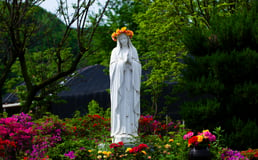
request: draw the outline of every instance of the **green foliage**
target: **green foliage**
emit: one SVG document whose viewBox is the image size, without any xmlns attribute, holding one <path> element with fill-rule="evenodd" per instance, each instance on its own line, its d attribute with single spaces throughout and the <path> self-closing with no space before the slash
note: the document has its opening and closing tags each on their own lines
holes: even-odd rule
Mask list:
<svg viewBox="0 0 258 160">
<path fill-rule="evenodd" d="M 216 141 L 211 145 L 211 149 L 210 149 L 212 154 L 215 160 L 216 159 L 221 159 L 221 153 L 223 149 L 224 147 L 225 149 L 224 141 L 225 143 L 225 140 L 223 136 L 224 130 L 223 131 L 221 127 L 216 127 L 213 132 L 214 133 L 216 137 Z"/>
<path fill-rule="evenodd" d="M 110 108 L 108 108 L 104 111 L 105 110 L 101 107 L 99 105 L 95 100 L 93 100 L 89 102 L 88 107 L 88 114 L 91 115 L 99 115 L 103 117 L 108 118 L 110 117 L 110 112 L 111 114 Z"/>
<path fill-rule="evenodd" d="M 92 115 L 97 114 L 101 112 L 99 105 L 95 100 L 93 100 L 89 102 L 88 107 L 88 114 Z"/>
<path fill-rule="evenodd" d="M 26 18 L 27 25 L 23 26 L 24 33 L 26 30 L 26 26 L 28 31 L 33 30 L 26 44 L 26 52 L 25 57 L 27 60 L 26 65 L 27 63 L 28 73 L 32 80 L 32 83 L 36 85 L 45 80 L 53 76 L 58 72 L 57 61 L 63 61 L 62 66 L 63 69 L 66 69 L 71 66 L 72 61 L 71 56 L 77 52 L 78 52 L 78 46 L 73 42 L 77 42 L 74 37 L 75 33 L 73 31 L 68 38 L 69 40 L 64 46 L 60 54 L 60 59 L 58 59 L 57 51 L 53 48 L 59 45 L 58 43 L 62 40 L 62 37 L 66 27 L 56 16 L 52 14 L 47 12 L 40 7 L 34 5 L 30 10 Z M 22 104 L 24 104 L 27 94 L 27 90 L 25 86 L 20 86 L 24 80 L 21 72 L 21 68 L 19 63 L 17 60 L 12 67 L 7 80 L 3 87 L 2 94 L 9 93 L 13 93 L 17 94 Z M 57 102 L 59 101 L 56 96 L 56 93 L 63 89 L 63 86 L 59 84 L 64 79 L 60 79 L 60 80 L 56 82 L 45 87 L 38 96 L 39 98 L 33 102 L 31 108 L 35 108 L 35 106 L 44 106 L 42 111 L 38 112 L 43 112 L 49 107 L 49 103 L 54 101 Z M 11 41 L 7 34 L 1 38 L 5 39 L 5 43 L 0 43 L 1 48 L 1 52 L 10 54 L 10 50 L 4 46 L 8 45 L 11 46 Z M 29 28 L 28 24 L 34 25 L 34 28 Z M 2 22 L 3 27 L 9 27 Z M 1 35 L 6 32 L 0 32 Z M 65 46 L 71 47 L 73 48 L 66 48 Z M 0 56 L 0 62 L 3 60 Z"/>
<path fill-rule="evenodd" d="M 230 133 L 226 134 L 225 139 L 229 146 L 233 146 L 231 147 L 237 149 L 250 148 L 257 148 L 258 144 L 258 136 L 257 138 L 258 130 L 258 126 L 256 120 L 248 120 L 247 122 L 242 120 L 239 118 L 233 117 L 232 121 L 231 122 L 232 126 L 231 131 Z"/>
<path fill-rule="evenodd" d="M 63 79 L 73 73 L 77 68 L 78 64 L 83 56 L 92 54 L 91 44 L 95 32 L 103 16 L 106 6 L 99 10 L 99 13 L 94 13 L 89 10 L 94 3 L 94 1 L 85 6 L 86 2 L 78 1 L 78 5 L 73 5 L 72 11 L 74 11 L 71 15 L 67 15 L 69 6 L 63 6 L 69 1 L 63 1 L 59 3 L 57 15 L 58 13 L 63 19 L 65 25 L 53 15 L 47 14 L 44 15 L 45 11 L 37 6 L 42 1 L 27 1 L 24 4 L 22 0 L 18 1 L 2 2 L 4 11 L 1 10 L 1 13 L 6 14 L 2 20 L 2 14 L 1 15 L 1 22 L 5 28 L 4 29 L 4 33 L 9 34 L 10 40 L 13 46 L 9 46 L 12 54 L 7 55 L 12 59 L 5 65 L 7 69 L 4 69 L 4 73 L 0 80 L 0 85 L 1 89 L 6 79 L 11 67 L 18 56 L 20 64 L 21 72 L 25 82 L 27 94 L 21 109 L 21 110 L 27 113 L 34 101 L 42 100 L 52 93 L 51 89 L 55 90 L 59 89 L 60 85 L 55 85 Z M 41 63 L 30 71 L 31 60 L 35 63 Z M 46 51 L 52 53 L 50 57 L 46 58 L 43 52 Z M 34 76 L 34 69 L 40 72 L 39 77 Z M 77 24 L 76 30 L 71 28 L 72 24 Z M 54 61 L 54 69 L 48 65 Z M 34 53 L 36 54 L 39 59 L 35 60 Z M 42 77 L 42 73 L 45 72 L 44 77 Z M 48 72 L 48 66 L 51 72 Z M 41 44 L 37 44 L 38 41 Z"/>
<path fill-rule="evenodd" d="M 242 8 L 241 11 L 236 9 L 231 13 L 226 16 L 218 14 L 214 15 L 210 18 L 209 28 L 202 28 L 198 26 L 185 29 L 183 41 L 190 54 L 184 57 L 184 61 L 187 66 L 182 72 L 182 78 L 179 82 L 180 87 L 188 92 L 192 100 L 181 106 L 182 117 L 186 120 L 186 124 L 191 128 L 201 128 L 199 127 L 213 128 L 216 126 L 222 126 L 225 130 L 225 134 L 231 134 L 232 137 L 237 136 L 236 130 L 232 127 L 235 122 L 232 121 L 233 116 L 245 123 L 249 123 L 246 128 L 252 127 L 257 128 L 255 109 L 257 108 L 258 80 L 256 76 L 258 56 L 257 51 L 257 3 L 251 3 L 247 6 L 252 6 L 248 12 L 246 8 Z M 258 145 L 254 142 L 256 138 L 250 135 L 253 140 L 249 140 L 242 138 L 241 145 L 236 144 L 236 139 L 228 139 L 227 144 L 232 146 L 241 148 L 242 144 L 253 146 Z M 243 134 L 249 135 L 246 131 L 238 131 Z M 243 129 L 246 126 L 242 125 Z"/>
<path fill-rule="evenodd" d="M 0 112 L 0 117 L 3 118 L 4 118 L 8 117 L 8 113 L 6 112 L 2 112 L 1 114 Z"/>
<path fill-rule="evenodd" d="M 184 126 L 180 126 L 175 132 L 169 132 L 171 133 L 167 135 L 169 136 L 164 136 L 161 138 L 157 135 L 148 135 L 140 140 L 142 141 L 150 146 L 151 150 L 152 159 L 160 159 L 164 160 L 169 159 L 175 160 L 180 159 L 187 159 L 188 153 L 187 141 L 183 140 L 183 138 L 182 138 L 187 132 L 188 131 L 184 129 Z"/>
<path fill-rule="evenodd" d="M 36 85 L 41 83 L 49 78 L 53 76 L 58 72 L 58 68 L 56 62 L 58 59 L 55 50 L 52 48 L 44 51 L 34 52 L 30 54 L 26 54 L 27 61 L 28 71 L 29 76 L 32 77 L 32 83 Z M 55 102 L 57 103 L 63 101 L 58 98 L 57 93 L 64 89 L 65 78 L 63 78 L 49 85 L 42 89 L 40 93 L 36 96 L 39 98 L 32 103 L 31 109 L 36 107 L 39 114 L 44 113 L 42 112 L 48 111 L 51 102 Z M 14 86 L 18 84 L 22 84 L 24 80 L 21 71 L 20 63 L 17 61 L 12 68 L 12 74 L 17 76 L 10 78 L 7 82 L 7 87 Z M 71 62 L 72 54 L 70 48 L 66 48 L 61 51 L 59 57 L 63 60 L 62 67 L 64 70 L 71 66 Z M 20 103 L 24 103 L 26 99 L 27 93 L 28 95 L 27 89 L 25 85 L 19 85 L 12 89 L 9 88 L 9 93 L 15 93 L 19 97 Z"/>
<path fill-rule="evenodd" d="M 137 40 L 135 44 L 139 51 L 143 63 L 143 68 L 150 73 L 146 76 L 147 80 L 143 84 L 144 90 L 149 92 L 153 98 L 153 102 L 152 106 L 156 104 L 160 99 L 160 94 L 163 89 L 163 84 L 172 81 L 180 81 L 181 77 L 181 72 L 185 66 L 185 64 L 181 62 L 182 56 L 186 56 L 186 49 L 190 52 L 194 52 L 198 55 L 206 55 L 212 52 L 217 48 L 216 43 L 207 41 L 209 35 L 212 42 L 213 38 L 217 41 L 218 37 L 212 35 L 212 32 L 206 32 L 206 30 L 213 30 L 212 18 L 216 15 L 220 15 L 219 19 L 222 19 L 235 13 L 236 12 L 242 12 L 244 8 L 250 8 L 252 2 L 247 2 L 242 0 L 231 2 L 224 0 L 215 1 L 211 0 L 195 1 L 181 0 L 176 1 L 172 0 L 144 0 L 146 1 L 135 0 L 147 8 L 135 15 L 135 20 L 139 26 L 135 36 Z M 191 34 L 187 37 L 183 36 L 184 30 L 186 27 L 191 29 Z M 226 19 L 224 23 L 218 23 L 222 25 L 228 23 Z M 237 20 L 233 20 L 230 22 L 239 21 Z M 250 25 L 254 30 L 252 23 Z M 182 43 L 186 41 L 188 44 Z M 238 22 L 242 23 L 243 21 Z"/>
<path fill-rule="evenodd" d="M 146 92 L 152 96 L 152 111 L 158 110 L 158 104 L 160 96 L 164 86 L 164 83 L 170 81 L 175 81 L 178 77 L 180 75 L 180 71 L 184 65 L 178 61 L 183 54 L 184 56 L 184 50 L 181 42 L 176 40 L 180 38 L 181 34 L 178 29 L 186 23 L 181 15 L 177 15 L 176 7 L 181 3 L 174 2 L 177 4 L 172 5 L 170 1 L 161 1 L 136 1 L 143 4 L 141 5 L 147 6 L 147 10 L 139 13 L 135 15 L 135 19 L 139 26 L 135 36 L 137 40 L 136 44 L 136 48 L 139 48 L 141 59 L 143 65 L 143 69 L 149 71 L 149 75 L 145 75 L 147 79 L 143 84 L 144 92 Z"/>
<path fill-rule="evenodd" d="M 187 127 L 191 128 L 191 127 L 195 130 L 201 130 L 207 128 L 214 128 L 218 125 L 219 121 L 221 123 L 219 119 L 217 119 L 217 115 L 218 113 L 221 109 L 221 105 L 218 101 L 217 99 L 210 99 L 205 98 L 191 102 L 185 102 L 181 107 L 181 114 L 186 122 Z"/>
<path fill-rule="evenodd" d="M 88 65 L 99 64 L 103 65 L 107 67 L 109 66 L 110 55 L 112 50 L 116 45 L 116 41 L 115 43 L 111 38 L 111 34 L 116 31 L 117 28 L 126 27 L 131 30 L 135 32 L 136 32 L 138 28 L 138 24 L 134 21 L 133 16 L 145 8 L 144 6 L 140 5 L 141 4 L 132 0 L 114 0 L 109 3 L 106 13 L 105 11 L 105 19 L 104 19 L 102 24 L 97 30 L 92 43 L 93 49 L 95 53 L 92 55 L 84 57 L 86 59 L 81 62 Z M 131 39 L 134 41 L 135 38 Z"/>
<path fill-rule="evenodd" d="M 64 156 L 64 154 L 69 152 L 72 151 L 77 151 L 76 159 L 89 159 L 90 155 L 90 152 L 87 151 L 89 150 L 96 147 L 96 145 L 94 141 L 88 139 L 88 137 L 81 137 L 80 139 L 76 139 L 76 141 L 74 136 L 74 139 L 68 139 L 62 143 L 58 144 L 54 147 L 49 150 L 48 149 L 47 156 L 48 154 L 50 158 L 54 160 L 58 160 L 69 159 L 69 158 Z"/>
</svg>

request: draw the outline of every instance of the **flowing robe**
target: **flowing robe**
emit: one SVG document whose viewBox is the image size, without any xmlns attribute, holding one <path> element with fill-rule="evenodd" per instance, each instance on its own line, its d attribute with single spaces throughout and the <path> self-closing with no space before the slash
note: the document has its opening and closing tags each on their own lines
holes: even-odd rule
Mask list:
<svg viewBox="0 0 258 160">
<path fill-rule="evenodd" d="M 140 94 L 141 72 L 141 65 L 138 57 L 137 50 L 131 46 L 124 54 L 120 51 L 119 47 L 114 48 L 111 55 L 110 64 L 110 84 L 111 106 L 111 137 L 114 137 L 124 135 L 138 136 L 137 131 L 138 133 L 138 121 L 140 117 Z M 130 59 L 130 64 L 126 62 L 126 58 Z"/>
</svg>

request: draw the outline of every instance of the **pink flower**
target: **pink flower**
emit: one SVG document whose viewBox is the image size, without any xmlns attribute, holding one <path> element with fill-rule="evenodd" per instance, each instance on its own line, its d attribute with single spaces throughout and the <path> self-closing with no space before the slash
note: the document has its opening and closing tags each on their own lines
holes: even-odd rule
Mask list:
<svg viewBox="0 0 258 160">
<path fill-rule="evenodd" d="M 74 155 L 74 151 L 71 151 L 63 155 L 69 157 L 71 159 L 75 159 L 76 156 Z"/>
<path fill-rule="evenodd" d="M 191 138 L 194 134 L 192 131 L 190 131 L 185 135 L 183 137 L 184 140 Z"/>
</svg>

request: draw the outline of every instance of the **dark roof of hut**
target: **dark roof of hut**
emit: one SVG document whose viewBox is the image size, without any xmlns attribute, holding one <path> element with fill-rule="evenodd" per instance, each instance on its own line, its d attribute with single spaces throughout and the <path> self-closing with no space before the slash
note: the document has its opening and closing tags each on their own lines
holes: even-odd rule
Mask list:
<svg viewBox="0 0 258 160">
<path fill-rule="evenodd" d="M 85 67 L 84 68 L 77 70 L 77 74 L 74 76 L 67 78 L 65 84 L 68 88 L 67 90 L 62 91 L 57 95 L 62 97 L 64 96 L 66 97 L 69 96 L 76 96 L 94 94 L 94 93 L 106 91 L 109 87 L 109 82 L 110 84 L 108 73 L 104 72 L 105 67 L 100 65 L 95 65 L 91 66 Z M 15 93 L 10 93 L 3 96 L 2 103 L 5 104 L 12 103 L 16 103 L 20 101 Z M 24 85 L 24 83 L 23 83 L 19 85 Z"/>
<path fill-rule="evenodd" d="M 109 74 L 104 72 L 105 67 L 100 65 L 93 65 L 95 66 L 90 66 L 83 68 L 79 70 L 77 75 L 66 80 L 65 85 L 66 86 L 70 88 L 67 90 L 62 91 L 57 95 L 62 96 L 72 96 L 81 95 L 94 94 L 92 93 L 107 91 L 105 90 L 109 89 L 109 85 L 110 81 L 109 80 Z"/>
</svg>

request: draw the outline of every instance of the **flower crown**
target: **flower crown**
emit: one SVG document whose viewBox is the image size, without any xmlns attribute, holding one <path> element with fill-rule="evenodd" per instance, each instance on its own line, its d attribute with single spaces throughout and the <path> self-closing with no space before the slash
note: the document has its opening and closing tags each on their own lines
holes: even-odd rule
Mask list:
<svg viewBox="0 0 258 160">
<path fill-rule="evenodd" d="M 113 40 L 113 41 L 117 41 L 117 37 L 122 33 L 125 33 L 128 37 L 129 35 L 130 39 L 132 38 L 134 34 L 133 31 L 129 30 L 125 30 L 128 29 L 126 27 L 122 27 L 120 31 L 120 29 L 117 29 L 115 33 L 114 31 L 111 36 Z"/>
</svg>

